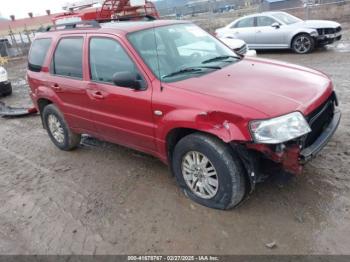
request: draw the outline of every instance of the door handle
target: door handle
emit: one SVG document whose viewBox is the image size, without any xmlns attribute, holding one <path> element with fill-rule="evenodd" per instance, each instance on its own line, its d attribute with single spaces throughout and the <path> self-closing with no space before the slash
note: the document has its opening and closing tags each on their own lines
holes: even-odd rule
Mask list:
<svg viewBox="0 0 350 262">
<path fill-rule="evenodd" d="M 62 91 L 62 88 L 56 83 L 55 83 L 51 86 L 53 90 L 57 92 Z"/>
<path fill-rule="evenodd" d="M 258 30 L 257 33 L 261 33 L 261 30 Z"/>
<path fill-rule="evenodd" d="M 99 91 L 95 91 L 91 93 L 92 97 L 96 98 L 97 99 L 104 99 L 104 95 Z"/>
</svg>

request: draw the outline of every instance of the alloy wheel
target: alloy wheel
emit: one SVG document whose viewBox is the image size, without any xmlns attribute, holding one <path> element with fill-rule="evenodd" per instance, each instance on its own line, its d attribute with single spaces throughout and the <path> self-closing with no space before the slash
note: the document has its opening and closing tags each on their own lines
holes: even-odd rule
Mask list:
<svg viewBox="0 0 350 262">
<path fill-rule="evenodd" d="M 298 36 L 294 41 L 294 50 L 298 53 L 302 53 L 300 54 L 306 53 L 311 49 L 312 45 L 311 41 L 308 37 L 301 35 L 302 36 Z"/>
<path fill-rule="evenodd" d="M 205 199 L 209 199 L 213 198 L 217 194 L 219 186 L 219 182 L 217 172 L 214 166 L 208 158 L 203 154 L 199 152 L 195 151 L 191 151 L 184 155 L 182 163 L 182 174 L 185 181 L 187 185 L 194 194 L 199 197 Z"/>
<path fill-rule="evenodd" d="M 48 125 L 50 132 L 56 141 L 61 144 L 64 143 L 65 136 L 64 135 L 64 130 L 61 123 L 55 115 L 51 114 L 48 117 Z"/>
</svg>

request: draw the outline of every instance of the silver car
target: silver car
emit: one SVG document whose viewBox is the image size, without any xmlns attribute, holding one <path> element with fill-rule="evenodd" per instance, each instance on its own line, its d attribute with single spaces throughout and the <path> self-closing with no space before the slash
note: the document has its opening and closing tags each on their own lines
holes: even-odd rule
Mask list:
<svg viewBox="0 0 350 262">
<path fill-rule="evenodd" d="M 342 29 L 340 24 L 336 22 L 323 20 L 302 20 L 285 12 L 264 12 L 262 13 L 245 16 L 236 20 L 225 27 L 216 30 L 216 34 L 218 38 L 227 37 L 233 37 L 244 40 L 251 49 L 293 49 L 296 53 L 303 54 L 311 52 L 316 48 L 330 44 L 340 40 L 342 36 L 341 33 Z"/>
</svg>

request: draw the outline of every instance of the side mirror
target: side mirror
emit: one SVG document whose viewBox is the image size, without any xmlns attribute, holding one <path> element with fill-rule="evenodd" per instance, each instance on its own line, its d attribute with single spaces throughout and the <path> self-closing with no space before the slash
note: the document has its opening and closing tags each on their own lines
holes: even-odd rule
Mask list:
<svg viewBox="0 0 350 262">
<path fill-rule="evenodd" d="M 115 85 L 119 86 L 133 89 L 138 90 L 144 90 L 145 88 L 145 83 L 144 81 L 137 72 L 134 72 L 127 71 L 123 72 L 118 72 L 114 74 L 112 80 Z"/>
<path fill-rule="evenodd" d="M 277 29 L 280 28 L 280 24 L 278 22 L 274 22 L 271 26 Z"/>
</svg>

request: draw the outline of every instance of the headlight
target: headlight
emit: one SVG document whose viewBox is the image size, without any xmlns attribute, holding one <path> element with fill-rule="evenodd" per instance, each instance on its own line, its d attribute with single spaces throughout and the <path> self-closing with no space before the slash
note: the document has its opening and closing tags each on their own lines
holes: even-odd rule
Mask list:
<svg viewBox="0 0 350 262">
<path fill-rule="evenodd" d="M 313 31 L 309 34 L 313 37 L 314 37 L 318 36 L 318 32 L 317 31 Z"/>
<path fill-rule="evenodd" d="M 0 75 L 2 75 L 7 74 L 6 70 L 2 67 L 0 67 Z"/>
<path fill-rule="evenodd" d="M 279 117 L 267 120 L 263 120 L 255 121 L 250 122 L 250 129 L 255 142 L 259 143 L 272 144 L 277 144 L 292 140 L 299 137 L 311 132 L 311 129 L 304 117 L 300 112 L 293 112 L 293 113 Z"/>
</svg>

